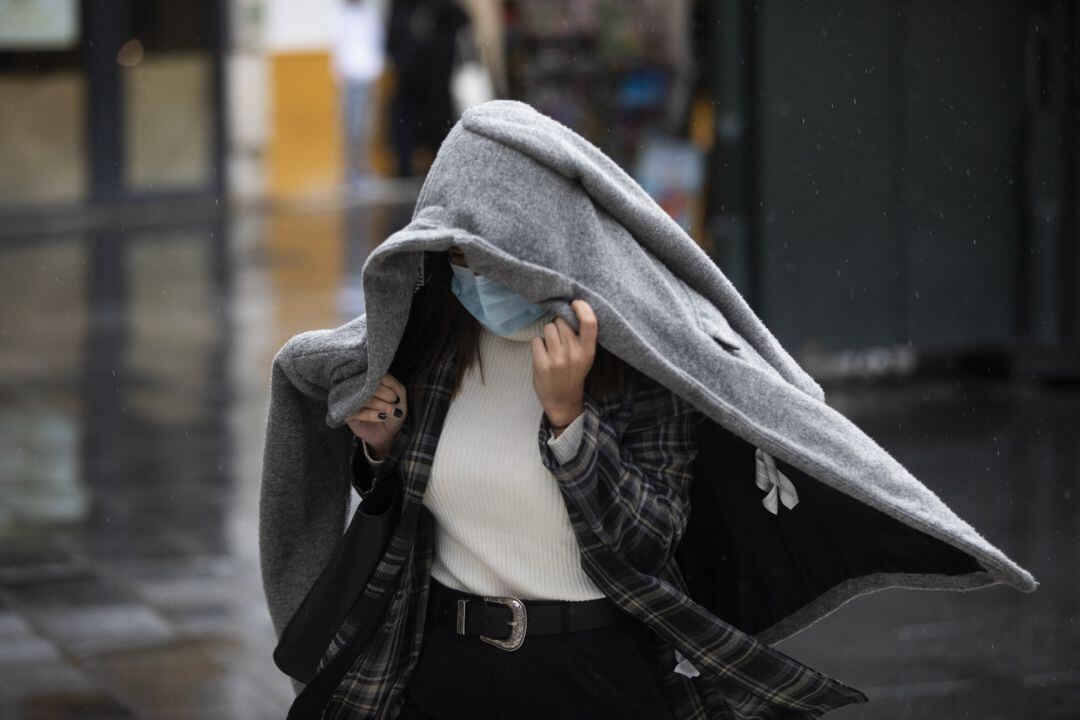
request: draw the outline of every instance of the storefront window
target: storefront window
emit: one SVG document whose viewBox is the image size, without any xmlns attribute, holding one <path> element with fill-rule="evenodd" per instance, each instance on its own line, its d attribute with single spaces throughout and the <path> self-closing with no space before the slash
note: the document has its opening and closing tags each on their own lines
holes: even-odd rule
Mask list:
<svg viewBox="0 0 1080 720">
<path fill-rule="evenodd" d="M 163 0 L 144 0 L 131 4 L 130 36 L 117 53 L 124 99 L 124 180 L 129 192 L 140 193 L 201 188 L 210 182 L 213 156 L 212 65 L 208 33 L 210 25 L 202 4 L 176 3 Z"/>
<path fill-rule="evenodd" d="M 84 119 L 87 100 L 87 80 L 81 63 L 79 5 L 76 0 L 38 0 L 34 1 L 0 0 L 0 109 L 0 154 L 4 159 L 0 166 L 0 198 L 4 204 L 22 205 L 49 202 L 80 201 L 87 193 L 87 157 L 84 145 Z"/>
</svg>

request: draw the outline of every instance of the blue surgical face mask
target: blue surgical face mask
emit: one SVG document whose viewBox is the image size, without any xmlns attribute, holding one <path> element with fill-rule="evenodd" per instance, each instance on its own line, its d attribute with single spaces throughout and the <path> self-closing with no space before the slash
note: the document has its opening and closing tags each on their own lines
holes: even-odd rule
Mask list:
<svg viewBox="0 0 1080 720">
<path fill-rule="evenodd" d="M 452 292 L 466 309 L 482 324 L 494 333 L 502 335 L 512 333 L 531 323 L 545 313 L 544 309 L 528 300 L 501 283 L 484 276 L 477 276 L 472 270 L 450 263 L 454 274 L 451 285 Z"/>
</svg>

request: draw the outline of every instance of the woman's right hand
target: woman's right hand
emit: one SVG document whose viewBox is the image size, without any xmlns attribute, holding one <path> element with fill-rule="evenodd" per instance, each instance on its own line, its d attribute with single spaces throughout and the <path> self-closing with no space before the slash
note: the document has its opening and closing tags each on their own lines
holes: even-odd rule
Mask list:
<svg viewBox="0 0 1080 720">
<path fill-rule="evenodd" d="M 382 460 L 392 447 L 393 441 L 403 424 L 408 412 L 406 391 L 404 385 L 388 372 L 381 378 L 379 386 L 369 401 L 357 412 L 346 418 L 346 422 L 355 435 L 365 442 L 373 459 Z"/>
</svg>

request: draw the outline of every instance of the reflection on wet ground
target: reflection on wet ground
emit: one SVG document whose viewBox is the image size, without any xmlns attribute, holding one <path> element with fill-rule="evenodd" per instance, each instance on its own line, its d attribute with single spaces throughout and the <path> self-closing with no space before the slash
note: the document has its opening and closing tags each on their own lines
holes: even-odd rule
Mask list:
<svg viewBox="0 0 1080 720">
<path fill-rule="evenodd" d="M 337 324 L 364 312 L 359 270 L 375 244 L 410 220 L 412 202 L 334 210 L 243 212 L 176 223 L 99 227 L 0 239 L 3 343 L 0 351 L 0 718 L 283 718 L 294 692 L 271 660 L 274 638 L 262 593 L 257 554 L 257 505 L 270 361 L 279 346 L 295 332 Z M 949 380 L 891 387 L 846 385 L 827 388 L 829 402 L 853 419 L 992 542 L 1036 575 L 1043 585 L 1031 596 L 1001 586 L 970 593 L 893 590 L 857 599 L 781 646 L 784 651 L 865 691 L 874 702 L 834 713 L 849 718 L 1065 718 L 1080 708 L 1080 584 L 1067 577 L 1080 561 L 1080 514 L 1076 513 L 1080 407 L 1075 392 Z"/>
</svg>

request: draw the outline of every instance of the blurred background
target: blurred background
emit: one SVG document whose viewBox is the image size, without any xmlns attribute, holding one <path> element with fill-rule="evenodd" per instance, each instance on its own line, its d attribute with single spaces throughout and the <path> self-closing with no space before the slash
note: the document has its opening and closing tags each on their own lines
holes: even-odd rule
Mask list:
<svg viewBox="0 0 1080 720">
<path fill-rule="evenodd" d="M 1080 12 L 1068 0 L 819 0 L 360 0 L 0 0 L 0 718 L 283 718 L 294 693 L 270 658 L 275 641 L 261 589 L 257 551 L 257 507 L 271 358 L 284 341 L 301 330 L 335 326 L 364 312 L 361 267 L 375 245 L 408 222 L 420 183 L 441 141 L 465 107 L 494 97 L 521 99 L 584 134 L 629 171 L 710 255 L 789 350 L 826 388 L 828 400 L 875 438 L 967 521 L 1042 582 L 1031 596 L 1001 586 L 970 593 L 893 590 L 859 598 L 780 646 L 786 652 L 865 691 L 872 703 L 838 710 L 836 718 L 1076 718 L 1080 710 L 1080 514 L 1077 509 L 1080 468 L 1078 166 Z"/>
</svg>

